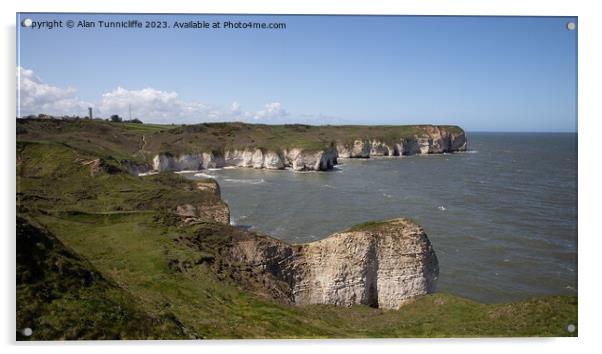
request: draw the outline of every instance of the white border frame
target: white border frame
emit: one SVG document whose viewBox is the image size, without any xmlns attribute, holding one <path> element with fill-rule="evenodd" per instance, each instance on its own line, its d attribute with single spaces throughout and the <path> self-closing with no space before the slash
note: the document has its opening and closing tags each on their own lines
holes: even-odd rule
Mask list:
<svg viewBox="0 0 602 354">
<path fill-rule="evenodd" d="M 593 1 L 563 0 L 534 0 L 528 1 L 494 0 L 411 0 L 407 1 L 331 0 L 292 0 L 288 1 L 266 0 L 245 1 L 241 0 L 207 0 L 197 4 L 187 0 L 172 0 L 161 2 L 126 0 L 117 1 L 22 0 L 17 3 L 2 2 L 0 15 L 2 19 L 3 41 L 2 71 L 6 76 L 1 88 L 4 116 L 2 120 L 3 150 L 6 167 L 3 174 L 2 192 L 3 243 L 3 269 L 0 294 L 3 320 L 0 326 L 1 345 L 9 352 L 37 353 L 41 351 L 53 353 L 103 353 L 118 344 L 151 353 L 162 353 L 172 347 L 180 353 L 196 352 L 203 350 L 256 353 L 277 352 L 285 351 L 294 353 L 318 350 L 338 350 L 363 353 L 370 345 L 382 350 L 395 349 L 409 352 L 433 353 L 448 349 L 458 349 L 465 353 L 505 353 L 518 349 L 549 353 L 567 353 L 574 350 L 592 350 L 596 348 L 600 317 L 598 264 L 601 235 L 596 220 L 600 197 L 600 175 L 598 165 L 598 133 L 601 129 L 600 98 L 600 65 L 602 58 L 600 50 L 602 21 Z M 579 31 L 578 86 L 579 186 L 579 338 L 537 339 L 398 339 L 376 340 L 286 340 L 112 342 L 86 342 L 22 344 L 14 342 L 15 308 L 15 241 L 15 171 L 15 74 L 16 61 L 15 46 L 15 12 L 52 12 L 134 12 L 167 13 L 332 14 L 468 15 L 579 16 Z"/>
</svg>

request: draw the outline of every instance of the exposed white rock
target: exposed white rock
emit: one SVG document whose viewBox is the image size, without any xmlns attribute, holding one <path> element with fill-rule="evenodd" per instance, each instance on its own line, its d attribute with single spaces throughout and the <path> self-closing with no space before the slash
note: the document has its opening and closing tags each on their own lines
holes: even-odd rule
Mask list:
<svg viewBox="0 0 602 354">
<path fill-rule="evenodd" d="M 153 159 L 153 169 L 160 172 L 165 171 L 169 171 L 169 157 L 165 155 L 156 155 Z"/>
<path fill-rule="evenodd" d="M 279 154 L 275 152 L 269 151 L 264 154 L 263 159 L 263 168 L 270 169 L 283 169 L 285 166 L 283 160 L 283 159 L 280 154 Z"/>
<path fill-rule="evenodd" d="M 350 158 L 351 156 L 351 150 L 347 145 L 340 143 L 336 145 L 337 153 L 339 158 Z"/>
<path fill-rule="evenodd" d="M 259 169 L 261 168 L 272 169 L 283 169 L 285 166 L 284 160 L 281 154 L 277 152 L 269 151 L 264 152 L 263 150 L 259 149 L 252 151 L 249 148 L 244 150 L 228 150 L 225 154 L 224 164 L 227 166 L 242 167 L 251 167 Z"/>
<path fill-rule="evenodd" d="M 244 154 L 248 151 L 246 150 L 240 150 L 234 149 L 236 150 L 228 150 L 225 152 L 224 161 L 225 166 L 237 166 L 246 167 L 248 166 L 243 166 L 244 164 Z"/>
<path fill-rule="evenodd" d="M 153 162 L 153 169 L 160 172 L 167 171 L 193 170 L 197 170 L 200 168 L 202 157 L 198 155 L 192 154 L 181 155 L 177 157 L 162 154 L 154 157 Z"/>
<path fill-rule="evenodd" d="M 201 156 L 197 154 L 191 155 L 180 155 L 174 163 L 174 170 L 189 170 L 193 171 L 198 170 L 202 162 Z"/>
<path fill-rule="evenodd" d="M 430 138 L 426 137 L 420 137 L 422 138 L 417 138 L 416 141 L 418 148 L 420 154 L 428 154 L 431 150 L 431 145 L 432 141 Z"/>
<path fill-rule="evenodd" d="M 361 158 L 366 158 L 370 157 L 370 153 L 371 147 L 370 141 L 366 139 L 357 139 L 354 141 L 353 148 L 352 146 L 350 157 Z"/>
<path fill-rule="evenodd" d="M 404 302 L 413 297 L 435 291 L 439 269 L 437 258 L 430 242 L 420 226 L 407 219 L 394 219 L 386 222 L 369 225 L 334 234 L 323 240 L 301 245 L 289 245 L 284 242 L 265 236 L 252 236 L 235 242 L 231 250 L 233 258 L 264 271 L 289 284 L 291 291 L 288 299 L 297 305 L 314 304 L 331 304 L 342 306 L 361 304 L 388 309 L 398 309 Z"/>
<path fill-rule="evenodd" d="M 370 141 L 370 156 L 389 156 L 393 155 L 393 149 L 383 142 L 377 140 L 374 140 Z"/>
<path fill-rule="evenodd" d="M 263 168 L 264 160 L 263 152 L 259 149 L 256 149 L 252 156 L 252 167 L 258 169 Z"/>
<path fill-rule="evenodd" d="M 330 169 L 337 163 L 337 150 L 333 146 L 322 151 L 306 151 L 299 149 L 284 150 L 284 155 L 288 165 L 295 171 L 302 171 L 309 170 L 322 171 Z"/>
<path fill-rule="evenodd" d="M 224 167 L 224 159 L 222 156 L 214 154 L 213 152 L 209 153 L 203 153 L 202 156 L 202 162 L 201 167 L 204 169 L 215 168 L 219 168 Z"/>
<path fill-rule="evenodd" d="M 245 167 L 253 167 L 254 163 L 254 157 L 255 155 L 253 151 L 249 150 L 245 150 L 245 151 L 243 154 L 243 164 L 240 166 Z"/>
<path fill-rule="evenodd" d="M 405 301 L 413 297 L 434 291 L 438 272 L 438 262 L 429 240 L 420 226 L 406 219 L 395 219 L 376 227 L 337 233 L 323 240 L 304 245 L 303 252 L 307 269 L 313 270 L 305 273 L 303 279 L 295 283 L 293 290 L 296 304 L 333 304 L 341 306 L 360 304 L 370 305 L 388 309 L 397 308 Z"/>
</svg>

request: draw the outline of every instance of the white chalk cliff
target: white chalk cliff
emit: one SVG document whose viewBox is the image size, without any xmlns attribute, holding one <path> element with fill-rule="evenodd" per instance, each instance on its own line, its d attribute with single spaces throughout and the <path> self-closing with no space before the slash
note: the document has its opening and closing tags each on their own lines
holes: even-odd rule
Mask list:
<svg viewBox="0 0 602 354">
<path fill-rule="evenodd" d="M 338 158 L 368 158 L 372 156 L 397 156 L 465 151 L 467 147 L 467 141 L 464 132 L 454 133 L 436 126 L 432 126 L 427 128 L 424 134 L 410 138 L 401 138 L 397 141 L 387 143 L 378 139 L 356 139 L 351 143 L 334 142 L 328 147 L 317 151 L 298 148 L 284 148 L 274 151 L 257 148 L 227 149 L 223 153 L 207 152 L 174 156 L 170 154 L 158 154 L 153 159 L 152 169 L 159 172 L 168 171 L 196 170 L 229 166 L 262 169 L 280 169 L 289 168 L 295 171 L 313 170 L 320 171 L 331 169 L 338 163 Z"/>
<path fill-rule="evenodd" d="M 235 242 L 231 249 L 231 257 L 249 266 L 271 274 L 288 285 L 291 291 L 288 295 L 290 302 L 298 305 L 313 304 L 331 304 L 341 306 L 360 304 L 387 309 L 396 309 L 413 297 L 434 291 L 439 270 L 437 258 L 431 244 L 423 230 L 419 225 L 407 219 L 395 219 L 384 222 L 373 223 L 334 234 L 322 240 L 302 245 L 291 245 L 267 236 L 253 235 Z"/>
</svg>

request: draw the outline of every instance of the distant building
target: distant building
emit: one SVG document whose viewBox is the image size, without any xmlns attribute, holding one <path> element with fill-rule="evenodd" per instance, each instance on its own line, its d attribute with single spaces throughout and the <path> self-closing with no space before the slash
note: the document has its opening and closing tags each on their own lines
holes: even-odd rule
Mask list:
<svg viewBox="0 0 602 354">
<path fill-rule="evenodd" d="M 88 110 L 88 117 L 89 119 L 93 119 L 93 111 L 92 107 L 89 107 Z"/>
<path fill-rule="evenodd" d="M 112 122 L 116 122 L 118 123 L 123 121 L 123 120 L 119 115 L 115 114 L 110 116 L 110 121 Z"/>
</svg>

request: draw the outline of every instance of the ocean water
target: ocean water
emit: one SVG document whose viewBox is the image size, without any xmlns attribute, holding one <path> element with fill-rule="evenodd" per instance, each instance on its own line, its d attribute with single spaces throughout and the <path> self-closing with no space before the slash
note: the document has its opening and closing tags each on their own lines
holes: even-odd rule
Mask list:
<svg viewBox="0 0 602 354">
<path fill-rule="evenodd" d="M 247 169 L 227 169 L 203 171 L 201 176 L 210 176 L 217 179 L 222 189 L 222 196 L 231 209 L 232 222 L 292 243 L 312 242 L 361 222 L 399 217 L 412 218 L 423 226 L 435 249 L 440 263 L 438 290 L 489 303 L 517 300 L 542 295 L 577 294 L 577 135 L 568 133 L 469 133 L 469 152 L 438 155 L 342 160 L 334 171 L 301 173 Z"/>
</svg>

